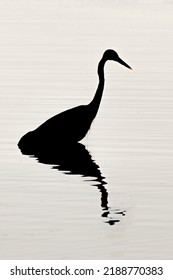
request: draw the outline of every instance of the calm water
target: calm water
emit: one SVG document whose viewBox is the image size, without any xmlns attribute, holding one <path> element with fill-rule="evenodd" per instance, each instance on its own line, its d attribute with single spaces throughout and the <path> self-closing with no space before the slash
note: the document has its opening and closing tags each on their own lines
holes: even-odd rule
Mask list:
<svg viewBox="0 0 173 280">
<path fill-rule="evenodd" d="M 54 0 L 32 1 L 9 0 L 0 2 L 0 125 L 1 129 L 0 150 L 0 259 L 7 259 L 173 259 L 173 99 L 173 52 L 173 2 L 168 0 L 139 1 L 135 0 L 113 1 L 79 0 L 71 1 Z M 75 151 L 69 150 L 62 155 L 56 154 L 40 155 L 36 158 L 22 155 L 16 144 L 22 135 L 35 128 L 45 120 L 61 111 L 80 104 L 85 104 L 91 100 L 97 86 L 98 79 L 96 71 L 99 60 L 106 48 L 113 48 L 135 70 L 131 71 L 113 62 L 108 62 L 105 68 L 106 82 L 104 94 L 100 109 L 89 133 Z"/>
</svg>

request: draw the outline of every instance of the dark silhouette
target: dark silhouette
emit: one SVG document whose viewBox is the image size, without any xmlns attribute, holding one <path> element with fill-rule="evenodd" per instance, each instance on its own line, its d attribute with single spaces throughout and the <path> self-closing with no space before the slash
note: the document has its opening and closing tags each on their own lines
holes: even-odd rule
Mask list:
<svg viewBox="0 0 173 280">
<path fill-rule="evenodd" d="M 130 69 L 132 68 L 124 62 L 118 55 L 114 50 L 106 50 L 103 55 L 98 65 L 98 69 L 99 83 L 94 97 L 92 101 L 87 105 L 83 105 L 70 109 L 59 114 L 49 119 L 33 131 L 31 131 L 24 135 L 20 140 L 18 144 L 19 148 L 21 149 L 30 147 L 33 151 L 42 145 L 42 146 L 46 147 L 53 144 L 54 145 L 58 143 L 75 143 L 79 141 L 84 138 L 90 128 L 92 122 L 96 115 L 98 111 L 102 96 L 104 87 L 104 66 L 107 60 L 111 60 L 115 61 L 121 64 Z"/>
<path fill-rule="evenodd" d="M 112 225 L 121 220 L 112 218 L 112 213 L 115 214 L 124 216 L 125 212 L 118 209 L 112 210 L 108 205 L 108 193 L 105 186 L 106 184 L 98 166 L 92 159 L 90 155 L 83 144 L 77 143 L 84 138 L 90 128 L 92 122 L 96 116 L 100 105 L 104 87 L 104 66 L 107 60 L 111 60 L 116 61 L 121 64 L 130 69 L 132 68 L 122 60 L 114 50 L 106 50 L 103 55 L 103 56 L 98 65 L 99 84 L 93 99 L 88 105 L 82 105 L 63 112 L 49 119 L 33 131 L 30 131 L 21 138 L 18 145 L 22 153 L 36 157 L 40 163 L 49 164 L 53 165 L 53 168 L 63 171 L 66 174 L 80 174 L 84 177 L 92 177 L 92 185 L 96 185 L 101 194 L 102 217 L 106 218 L 106 223 Z"/>
<path fill-rule="evenodd" d="M 79 143 L 75 143 L 73 144 L 66 144 L 60 147 L 58 146 L 52 146 L 46 149 L 40 147 L 36 150 L 34 154 L 32 152 L 32 157 L 34 156 L 40 163 L 52 165 L 52 168 L 61 171 L 65 174 L 70 175 L 78 174 L 85 178 L 90 178 L 91 185 L 96 186 L 101 194 L 101 203 L 102 213 L 101 215 L 109 225 L 113 225 L 121 220 L 115 219 L 111 216 L 115 214 L 121 216 L 125 215 L 124 211 L 120 211 L 119 209 L 112 210 L 108 205 L 108 192 L 106 188 L 106 184 L 105 179 L 102 175 L 99 167 L 92 158 L 90 154 L 83 144 Z M 23 154 L 30 155 L 30 149 L 21 150 Z"/>
</svg>

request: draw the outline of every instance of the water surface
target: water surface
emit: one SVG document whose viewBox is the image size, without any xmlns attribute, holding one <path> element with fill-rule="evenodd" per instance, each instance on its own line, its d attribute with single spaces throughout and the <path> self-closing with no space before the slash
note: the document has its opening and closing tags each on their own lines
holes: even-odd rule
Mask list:
<svg viewBox="0 0 173 280">
<path fill-rule="evenodd" d="M 173 8 L 172 1 L 141 1 L 135 0 L 117 1 L 88 1 L 76 0 L 70 3 L 66 1 L 29 1 L 9 0 L 0 3 L 0 125 L 1 129 L 0 146 L 0 225 L 0 259 L 173 259 L 173 241 L 172 237 L 173 227 L 173 117 L 172 72 L 173 58 L 172 54 Z M 34 156 L 22 155 L 17 146 L 20 137 L 27 132 L 34 129 L 48 118 L 71 107 L 89 102 L 93 96 L 97 85 L 97 64 L 106 48 L 113 48 L 135 71 L 130 71 L 115 63 L 109 61 L 105 67 L 106 83 L 103 98 L 99 112 L 86 138 L 72 150 L 68 146 L 66 151 L 38 154 Z"/>
</svg>

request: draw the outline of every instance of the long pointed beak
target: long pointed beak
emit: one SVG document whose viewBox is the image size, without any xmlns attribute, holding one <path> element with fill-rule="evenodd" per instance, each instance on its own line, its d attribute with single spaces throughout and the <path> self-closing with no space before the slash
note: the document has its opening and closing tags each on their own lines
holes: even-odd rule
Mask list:
<svg viewBox="0 0 173 280">
<path fill-rule="evenodd" d="M 116 61 L 128 68 L 132 70 L 134 70 L 120 58 Z"/>
</svg>

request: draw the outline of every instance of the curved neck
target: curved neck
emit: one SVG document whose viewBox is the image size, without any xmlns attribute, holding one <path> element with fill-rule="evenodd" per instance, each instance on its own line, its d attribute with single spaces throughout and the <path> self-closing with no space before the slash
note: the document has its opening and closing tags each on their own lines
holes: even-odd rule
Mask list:
<svg viewBox="0 0 173 280">
<path fill-rule="evenodd" d="M 104 78 L 104 67 L 106 60 L 105 60 L 102 58 L 99 63 L 98 66 L 98 70 L 99 82 L 95 95 L 93 99 L 89 104 L 88 106 L 90 107 L 90 113 L 93 119 L 94 119 L 98 111 L 100 104 L 103 92 L 105 79 Z"/>
</svg>

